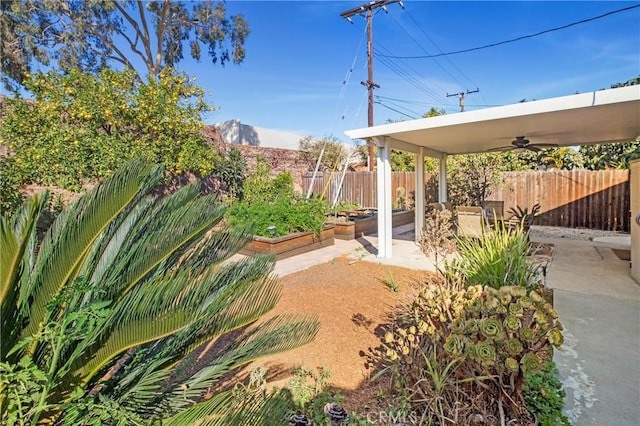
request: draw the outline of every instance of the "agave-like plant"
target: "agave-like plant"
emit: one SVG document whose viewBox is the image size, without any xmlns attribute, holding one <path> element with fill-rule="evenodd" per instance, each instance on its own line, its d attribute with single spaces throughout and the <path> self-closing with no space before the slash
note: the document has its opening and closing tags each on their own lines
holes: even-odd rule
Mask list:
<svg viewBox="0 0 640 426">
<path fill-rule="evenodd" d="M 221 382 L 257 357 L 288 350 L 312 340 L 318 329 L 318 321 L 304 317 L 277 317 L 259 321 L 278 301 L 281 289 L 273 274 L 274 260 L 270 255 L 231 259 L 251 237 L 250 228 L 220 226 L 225 208 L 214 195 L 202 195 L 197 181 L 163 198 L 154 191 L 163 176 L 162 168 L 135 161 L 84 195 L 58 216 L 41 241 L 37 240 L 36 225 L 45 208 L 48 196 L 37 196 L 27 201 L 15 215 L 0 218 L 1 269 L 0 289 L 2 344 L 0 352 L 0 421 L 4 424 L 76 423 L 105 424 L 233 424 L 254 424 L 267 411 L 264 400 L 239 408 L 231 391 L 221 387 Z M 211 342 L 205 356 L 201 349 L 206 342 Z M 214 397 L 203 398 L 204 390 Z"/>
</svg>

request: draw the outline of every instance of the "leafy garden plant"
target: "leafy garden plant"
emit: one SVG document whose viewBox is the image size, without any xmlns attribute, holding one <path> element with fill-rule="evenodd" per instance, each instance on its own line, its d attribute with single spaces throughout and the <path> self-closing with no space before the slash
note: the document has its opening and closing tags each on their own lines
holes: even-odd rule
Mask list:
<svg viewBox="0 0 640 426">
<path fill-rule="evenodd" d="M 120 424 L 192 424 L 206 417 L 208 425 L 253 424 L 265 413 L 266 399 L 257 399 L 248 405 L 236 401 L 232 391 L 221 386 L 236 371 L 257 357 L 284 351 L 313 340 L 319 325 L 313 318 L 276 316 L 257 324 L 257 320 L 274 307 L 282 289 L 272 274 L 274 258 L 264 255 L 233 261 L 229 259 L 252 238 L 245 226 L 220 226 L 226 208 L 212 195 L 201 195 L 198 181 L 160 198 L 154 191 L 165 170 L 137 160 L 116 172 L 114 176 L 93 188 L 57 216 L 41 242 L 37 238 L 36 225 L 47 204 L 47 195 L 30 198 L 15 215 L 0 218 L 0 242 L 2 246 L 0 289 L 2 344 L 0 351 L 0 417 L 2 424 L 102 424 L 106 420 Z"/>
<path fill-rule="evenodd" d="M 459 277 L 468 285 L 485 285 L 496 288 L 506 285 L 523 286 L 530 290 L 534 289 L 539 285 L 540 268 L 530 260 L 534 252 L 526 235 L 521 228 L 511 229 L 497 221 L 491 232 L 487 233 L 481 238 L 457 238 L 457 249 L 458 257 L 451 262 L 445 265 L 446 275 Z"/>
<path fill-rule="evenodd" d="M 557 425 L 570 426 L 569 419 L 562 412 L 564 405 L 564 401 L 566 394 L 558 377 L 558 372 L 556 364 L 551 359 L 544 362 L 540 371 L 534 374 L 527 374 L 525 384 L 523 390 L 525 401 L 529 410 L 535 414 L 538 422 L 541 426 L 555 426 Z"/>
<path fill-rule="evenodd" d="M 251 225 L 254 234 L 265 237 L 276 237 L 298 232 L 312 232 L 317 235 L 322 231 L 329 210 L 327 202 L 319 198 L 312 198 L 308 200 L 295 193 L 293 185 L 293 178 L 289 172 L 284 172 L 274 177 L 270 177 L 270 166 L 263 161 L 259 161 L 255 172 L 244 183 L 243 201 L 233 204 L 227 213 L 227 221 L 233 225 Z"/>
</svg>

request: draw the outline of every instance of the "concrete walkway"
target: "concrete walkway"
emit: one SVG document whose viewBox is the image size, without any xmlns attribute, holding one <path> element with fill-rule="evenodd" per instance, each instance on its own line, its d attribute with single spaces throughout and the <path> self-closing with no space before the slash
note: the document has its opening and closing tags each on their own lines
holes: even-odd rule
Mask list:
<svg viewBox="0 0 640 426">
<path fill-rule="evenodd" d="M 565 400 L 565 412 L 573 425 L 586 426 L 616 425 L 621 426 L 640 426 L 640 287 L 630 276 L 630 261 L 620 260 L 610 249 L 616 246 L 594 242 L 563 240 L 544 240 L 555 244 L 554 256 L 548 271 L 548 285 L 554 289 L 554 306 L 564 327 L 565 341 L 561 351 L 556 351 L 554 356 L 567 396 Z"/>
<path fill-rule="evenodd" d="M 610 248 L 621 248 L 614 244 L 562 239 L 534 240 L 556 244 L 553 257 L 547 273 L 547 284 L 554 289 L 554 304 L 565 330 L 565 345 L 554 356 L 567 396 L 565 400 L 565 412 L 574 426 L 640 426 L 640 286 L 630 276 L 629 261 L 620 260 Z M 354 260 L 396 265 L 418 270 L 435 271 L 433 263 L 420 250 L 411 237 L 412 225 L 395 229 L 392 247 L 393 259 L 376 258 L 377 237 L 373 236 L 349 241 L 336 240 L 335 245 L 302 255 L 278 261 L 275 272 L 281 276 L 308 268 L 344 255 L 351 256 Z"/>
</svg>

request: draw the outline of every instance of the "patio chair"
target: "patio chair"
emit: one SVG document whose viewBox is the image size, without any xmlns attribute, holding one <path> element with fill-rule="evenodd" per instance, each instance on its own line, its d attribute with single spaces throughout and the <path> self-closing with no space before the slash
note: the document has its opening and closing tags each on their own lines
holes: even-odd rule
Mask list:
<svg viewBox="0 0 640 426">
<path fill-rule="evenodd" d="M 486 221 L 485 214 L 483 208 L 479 206 L 458 206 L 456 209 L 456 228 L 458 236 L 469 238 L 480 238 L 491 230 Z"/>
<path fill-rule="evenodd" d="M 485 214 L 491 223 L 495 218 L 499 221 L 503 219 L 504 213 L 504 201 L 492 200 L 485 200 L 481 205 L 485 212 Z"/>
</svg>

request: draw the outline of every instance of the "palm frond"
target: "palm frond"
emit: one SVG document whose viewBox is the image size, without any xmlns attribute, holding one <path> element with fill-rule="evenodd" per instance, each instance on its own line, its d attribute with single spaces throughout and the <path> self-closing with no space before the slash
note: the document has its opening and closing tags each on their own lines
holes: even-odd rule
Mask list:
<svg viewBox="0 0 640 426">
<path fill-rule="evenodd" d="M 206 290 L 203 286 L 197 298 L 201 297 L 202 303 L 200 307 L 202 314 L 200 319 L 170 338 L 164 344 L 160 354 L 174 353 L 174 359 L 180 359 L 193 351 L 206 342 L 218 336 L 252 323 L 260 317 L 274 308 L 281 295 L 281 286 L 278 281 L 268 275 L 273 269 L 273 256 L 257 256 L 252 258 L 246 258 L 238 262 L 230 263 L 217 270 L 211 278 L 217 289 L 223 289 L 219 291 Z"/>
<path fill-rule="evenodd" d="M 272 265 L 258 258 L 254 260 L 239 262 L 239 266 L 230 264 L 224 268 L 229 274 L 216 274 L 210 277 L 202 278 L 194 277 L 188 269 L 169 273 L 165 276 L 144 282 L 126 295 L 119 301 L 102 333 L 103 337 L 90 352 L 91 360 L 86 357 L 80 358 L 76 363 L 76 374 L 87 382 L 93 377 L 111 360 L 127 349 L 145 344 L 177 333 L 189 326 L 192 330 L 196 330 L 193 325 L 213 322 L 220 323 L 219 328 L 212 328 L 206 332 L 208 336 L 217 335 L 231 327 L 235 328 L 255 320 L 274 306 L 280 294 L 279 286 L 269 280 L 260 285 L 253 285 L 255 281 L 245 278 L 264 278 L 265 268 L 271 269 Z M 171 352 L 182 354 L 183 349 L 170 346 L 158 356 L 162 357 Z M 233 315 L 215 315 L 227 311 L 233 307 Z M 240 303 L 248 304 L 244 310 L 237 306 Z M 192 343 L 187 340 L 184 344 Z"/>
<path fill-rule="evenodd" d="M 160 174 L 160 169 L 141 162 L 135 162 L 129 167 L 121 169 L 109 180 L 97 186 L 77 200 L 66 214 L 61 214 L 52 225 L 41 246 L 30 282 L 29 295 L 34 298 L 30 308 L 30 322 L 25 331 L 24 335 L 35 335 L 42 326 L 48 315 L 50 302 L 67 286 L 73 282 L 94 242 L 116 216 L 117 217 L 142 189 L 151 187 L 151 182 L 157 180 Z"/>
<path fill-rule="evenodd" d="M 319 323 L 315 317 L 295 316 L 288 315 L 275 317 L 258 326 L 226 348 L 206 366 L 181 383 L 175 386 L 172 392 L 166 394 L 167 404 L 176 409 L 182 408 L 183 401 L 182 396 L 186 396 L 191 399 L 197 399 L 207 389 L 215 385 L 218 380 L 225 374 L 249 363 L 261 357 L 283 352 L 293 349 L 313 341 L 319 329 Z"/>
<path fill-rule="evenodd" d="M 21 208 L 10 218 L 3 215 L 0 219 L 0 263 L 0 328 L 2 332 L 2 344 L 0 348 L 0 360 L 4 361 L 7 353 L 16 343 L 16 338 L 19 333 L 21 319 L 25 312 L 18 303 L 21 285 L 21 278 L 29 269 L 35 255 L 36 225 L 49 198 L 48 192 L 41 195 L 34 196 L 23 204 Z"/>
<path fill-rule="evenodd" d="M 166 261 L 181 252 L 196 240 L 204 235 L 221 220 L 223 210 L 217 209 L 211 204 L 216 198 L 205 196 L 178 207 L 175 211 L 166 213 L 163 221 L 158 221 L 154 216 L 156 210 L 152 209 L 145 216 L 145 220 L 137 224 L 138 228 L 137 233 L 129 235 L 130 246 L 126 248 L 119 262 L 105 278 L 108 295 L 115 300 L 128 292 L 145 279 L 162 265 L 162 270 L 171 267 Z M 169 202 L 162 200 L 161 205 Z"/>
<path fill-rule="evenodd" d="M 210 399 L 204 402 L 199 403 L 188 409 L 181 412 L 173 417 L 164 420 L 162 425 L 169 426 L 182 426 L 186 425 L 197 426 L 202 426 L 206 425 L 215 426 L 227 426 L 225 414 L 231 407 L 233 397 L 230 391 L 220 392 Z M 187 405 L 192 405 L 193 401 L 188 401 L 185 395 L 184 399 Z"/>
</svg>

